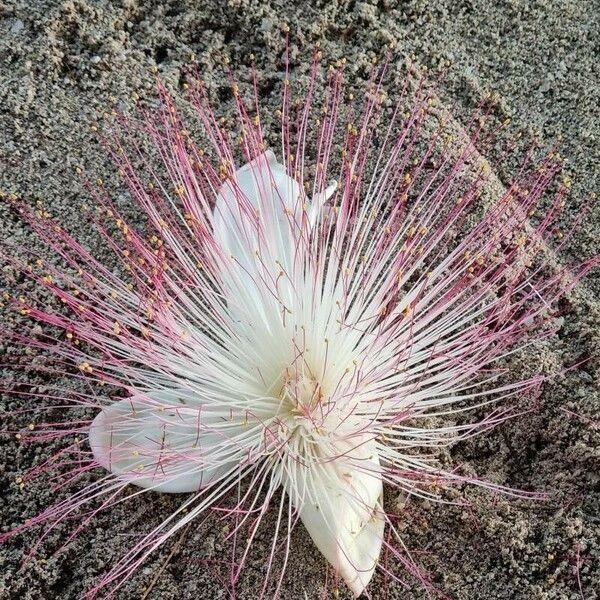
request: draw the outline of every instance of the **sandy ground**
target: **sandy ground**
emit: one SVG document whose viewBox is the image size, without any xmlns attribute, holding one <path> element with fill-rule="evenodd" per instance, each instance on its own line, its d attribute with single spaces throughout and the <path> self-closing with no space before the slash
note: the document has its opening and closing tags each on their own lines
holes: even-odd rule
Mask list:
<svg viewBox="0 0 600 600">
<path fill-rule="evenodd" d="M 132 95 L 151 96 L 154 86 L 151 68 L 157 66 L 163 79 L 177 88 L 193 54 L 214 95 L 227 88 L 220 65 L 226 53 L 234 64 L 246 64 L 250 52 L 256 56 L 266 106 L 276 101 L 275 82 L 281 81 L 281 25 L 290 24 L 292 69 L 307 62 L 313 43 L 321 39 L 325 58 L 346 57 L 353 78 L 365 78 L 363 66 L 393 40 L 399 52 L 435 69 L 451 64 L 439 91 L 447 106 L 453 105 L 459 124 L 488 91 L 496 91 L 501 99 L 497 118 L 512 118 L 512 133 L 523 130 L 527 139 L 536 131 L 545 144 L 562 135 L 561 152 L 575 181 L 565 216 L 576 216 L 590 191 L 598 188 L 600 95 L 598 51 L 600 8 L 589 0 L 484 2 L 475 0 L 290 3 L 243 0 L 197 2 L 96 2 L 0 2 L 0 188 L 32 200 L 43 200 L 68 228 L 84 239 L 90 233 L 75 207 L 87 196 L 73 169 L 82 164 L 94 177 L 112 170 L 89 128 L 115 99 L 123 109 L 132 105 Z M 405 509 L 404 539 L 448 596 L 463 599 L 594 599 L 600 597 L 600 441 L 599 273 L 578 286 L 562 304 L 563 324 L 558 335 L 521 358 L 518 368 L 553 373 L 585 356 L 592 360 L 546 384 L 537 411 L 470 442 L 451 448 L 450 457 L 485 477 L 512 486 L 551 492 L 545 503 L 514 502 L 475 490 L 465 490 L 473 510 L 414 501 Z M 20 572 L 21 547 L 35 538 L 29 533 L 0 549 L 0 598 L 77 599 L 122 552 L 131 535 L 143 531 L 151 520 L 166 515 L 174 504 L 171 498 L 147 495 L 134 505 L 122 506 L 102 516 L 65 551 L 53 555 L 67 529 L 57 531 L 38 558 Z M 221 583 L 203 561 L 220 558 L 224 549 L 222 525 L 214 518 L 190 530 L 148 596 L 155 599 L 226 598 Z M 11 436 L 2 436 L 0 476 L 2 528 L 9 528 L 48 505 L 52 497 L 42 482 L 21 490 L 14 482 L 19 473 L 52 453 L 52 444 L 22 445 Z M 293 536 L 294 551 L 282 593 L 284 599 L 317 598 L 323 563 L 300 527 Z M 596 206 L 585 219 L 565 255 L 566 260 L 600 253 L 600 212 Z M 244 600 L 258 596 L 269 532 L 256 545 L 237 597 Z M 173 543 L 159 550 L 122 592 L 121 598 L 139 598 L 173 548 Z M 424 591 L 410 579 L 408 590 L 384 582 L 378 575 L 370 588 L 374 598 L 426 598 Z M 2 208 L 0 233 L 15 241 L 29 243 L 32 236 Z M 0 399 L 0 417 L 11 427 L 10 413 L 15 401 L 6 393 Z M 1 285 L 9 285 L 14 274 L 5 268 Z M 0 354 L 14 355 L 19 350 L 1 344 Z M 501 183 L 510 175 L 510 164 L 497 174 Z M 387 501 L 395 502 L 394 491 L 387 491 Z"/>
</svg>

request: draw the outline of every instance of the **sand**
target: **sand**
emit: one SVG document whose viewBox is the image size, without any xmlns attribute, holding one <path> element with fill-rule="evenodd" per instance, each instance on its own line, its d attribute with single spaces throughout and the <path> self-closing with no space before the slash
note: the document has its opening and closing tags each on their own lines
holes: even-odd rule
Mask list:
<svg viewBox="0 0 600 600">
<path fill-rule="evenodd" d="M 0 3 L 0 188 L 33 201 L 42 200 L 67 228 L 84 240 L 91 233 L 75 207 L 88 196 L 73 169 L 83 165 L 93 178 L 113 170 L 89 127 L 114 103 L 127 111 L 135 93 L 144 98 L 154 94 L 154 65 L 168 84 L 180 88 L 185 66 L 195 60 L 215 96 L 227 89 L 221 66 L 225 54 L 236 64 L 248 64 L 248 54 L 255 53 L 266 107 L 276 99 L 267 95 L 281 78 L 282 24 L 290 24 L 292 68 L 301 71 L 318 39 L 327 60 L 346 57 L 352 77 L 365 79 L 365 65 L 393 41 L 399 56 L 410 56 L 435 71 L 447 67 L 438 95 L 462 123 L 487 92 L 498 92 L 497 118 L 511 118 L 510 135 L 523 130 L 522 149 L 534 133 L 547 145 L 561 135 L 561 151 L 574 182 L 564 221 L 577 214 L 599 182 L 600 88 L 598 49 L 600 11 L 596 2 L 586 0 L 484 1 L 272 2 L 241 0 L 198 2 L 100 2 L 67 0 Z M 555 373 L 583 357 L 592 357 L 584 366 L 568 371 L 545 385 L 535 412 L 449 450 L 449 459 L 500 483 L 525 489 L 550 491 L 550 500 L 539 503 L 496 498 L 481 490 L 463 490 L 472 509 L 413 500 L 402 510 L 405 540 L 445 594 L 458 599 L 591 600 L 600 597 L 600 401 L 598 387 L 600 380 L 600 274 L 596 271 L 562 302 L 563 324 L 558 334 L 520 358 L 519 369 Z M 165 516 L 175 504 L 172 498 L 147 495 L 133 505 L 121 506 L 101 516 L 64 551 L 54 554 L 69 528 L 61 526 L 26 570 L 19 570 L 23 547 L 36 537 L 31 533 L 15 539 L 0 549 L 0 598 L 76 599 L 121 555 L 131 535 L 144 531 L 151 520 Z M 223 558 L 223 525 L 214 517 L 190 529 L 153 586 L 149 599 L 227 598 L 225 588 L 205 561 Z M 3 435 L 0 460 L 2 531 L 47 506 L 53 497 L 42 481 L 20 490 L 15 477 L 57 449 L 52 443 L 23 446 L 11 435 Z M 323 563 L 300 527 L 293 536 L 294 552 L 283 586 L 282 598 L 318 598 Z M 561 259 L 567 261 L 599 254 L 600 211 L 597 204 L 585 218 Z M 269 531 L 261 534 L 237 593 L 240 600 L 258 597 Z M 175 539 L 155 554 L 121 592 L 120 598 L 140 598 L 174 548 Z M 408 577 L 408 589 L 388 584 L 378 575 L 370 587 L 373 598 L 414 599 L 427 597 L 422 588 Z M 4 207 L 0 207 L 0 234 L 19 243 L 34 243 L 31 234 Z M 10 430 L 14 397 L 0 395 L 0 416 Z M 5 267 L 0 285 L 13 286 L 16 274 Z M 508 179 L 514 163 L 497 172 L 499 186 Z M 12 356 L 22 351 L 1 343 L 0 352 Z M 502 136 L 487 158 L 493 159 L 507 138 Z M 386 492 L 387 503 L 398 500 L 392 490 Z"/>
</svg>

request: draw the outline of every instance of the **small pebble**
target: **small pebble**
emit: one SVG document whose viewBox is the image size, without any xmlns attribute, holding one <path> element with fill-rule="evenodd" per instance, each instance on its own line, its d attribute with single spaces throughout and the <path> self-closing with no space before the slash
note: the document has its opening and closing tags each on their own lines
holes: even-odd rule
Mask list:
<svg viewBox="0 0 600 600">
<path fill-rule="evenodd" d="M 24 23 L 21 19 L 16 19 L 10 28 L 10 32 L 14 34 L 17 34 L 24 30 Z"/>
</svg>

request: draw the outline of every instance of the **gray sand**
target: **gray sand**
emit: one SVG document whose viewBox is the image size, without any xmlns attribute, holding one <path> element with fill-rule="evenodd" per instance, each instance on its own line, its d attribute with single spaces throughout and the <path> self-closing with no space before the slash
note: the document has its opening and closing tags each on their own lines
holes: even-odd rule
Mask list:
<svg viewBox="0 0 600 600">
<path fill-rule="evenodd" d="M 599 7 L 589 0 L 395 2 L 269 2 L 253 0 L 159 2 L 66 0 L 62 2 L 12 2 L 0 4 L 0 189 L 32 200 L 43 200 L 70 231 L 84 239 L 90 232 L 74 207 L 88 196 L 73 172 L 76 165 L 84 165 L 93 178 L 113 171 L 89 128 L 115 99 L 123 109 L 132 105 L 132 95 L 152 96 L 154 86 L 151 68 L 156 65 L 164 80 L 176 87 L 182 82 L 182 70 L 194 55 L 213 93 L 227 88 L 220 64 L 226 53 L 234 64 L 247 64 L 247 56 L 254 52 L 264 89 L 281 78 L 281 25 L 291 25 L 293 68 L 309 59 L 312 44 L 321 39 L 325 58 L 346 57 L 354 78 L 364 77 L 363 66 L 393 40 L 402 53 L 435 70 L 451 61 L 439 93 L 447 106 L 454 105 L 459 123 L 488 91 L 499 92 L 499 118 L 512 117 L 511 131 L 537 132 L 545 144 L 562 135 L 561 152 L 575 181 L 565 216 L 573 217 L 598 183 L 600 110 Z M 520 369 L 554 372 L 586 355 L 593 360 L 546 385 L 537 412 L 449 450 L 450 458 L 483 476 L 510 486 L 553 492 L 549 501 L 540 504 L 491 497 L 486 491 L 464 490 L 473 510 L 412 501 L 403 513 L 405 540 L 449 597 L 467 599 L 595 599 L 600 597 L 600 442 L 599 273 L 594 273 L 563 302 L 564 322 L 558 335 L 521 357 Z M 53 554 L 69 528 L 60 528 L 33 563 L 19 571 L 22 546 L 36 538 L 30 533 L 11 542 L 0 550 L 0 598 L 76 599 L 122 554 L 130 534 L 141 532 L 177 504 L 172 498 L 146 495 L 136 503 L 121 506 L 101 516 L 62 553 Z M 191 529 L 148 596 L 155 599 L 227 598 L 221 583 L 202 561 L 221 558 L 224 550 L 222 524 L 213 518 Z M 52 443 L 24 447 L 11 436 L 3 436 L 0 461 L 2 528 L 13 526 L 50 504 L 51 496 L 42 481 L 20 490 L 14 482 L 19 473 L 52 453 Z M 293 536 L 294 550 L 281 597 L 317 599 L 323 562 L 300 527 Z M 599 254 L 600 211 L 596 205 L 568 247 L 565 259 Z M 257 598 L 269 536 L 262 531 L 237 596 L 242 600 Z M 121 593 L 121 598 L 139 598 L 172 551 L 175 539 L 152 557 Z M 409 578 L 409 589 L 385 586 L 378 575 L 370 587 L 374 598 L 425 599 L 425 592 Z M 0 233 L 23 244 L 33 238 L 2 206 Z M 13 402 L 8 395 L 0 397 L 0 410 L 10 411 Z M 510 175 L 510 166 L 497 174 L 501 183 Z M 14 354 L 20 350 L 0 345 L 0 352 Z M 396 496 L 389 490 L 385 500 L 392 505 Z M 4 275 L 9 285 L 14 274 L 5 268 Z M 278 101 L 276 92 L 264 105 Z M 582 418 L 563 412 L 564 407 Z"/>
</svg>

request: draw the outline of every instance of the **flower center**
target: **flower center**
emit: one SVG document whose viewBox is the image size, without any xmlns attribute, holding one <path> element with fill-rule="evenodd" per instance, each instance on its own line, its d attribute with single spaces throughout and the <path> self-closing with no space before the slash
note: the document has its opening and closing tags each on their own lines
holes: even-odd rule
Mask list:
<svg viewBox="0 0 600 600">
<path fill-rule="evenodd" d="M 282 402 L 282 407 L 284 411 L 289 413 L 292 417 L 308 417 L 321 403 L 323 396 L 321 384 L 312 374 L 304 373 L 292 368 L 288 368 L 285 373 L 279 395 Z"/>
</svg>

